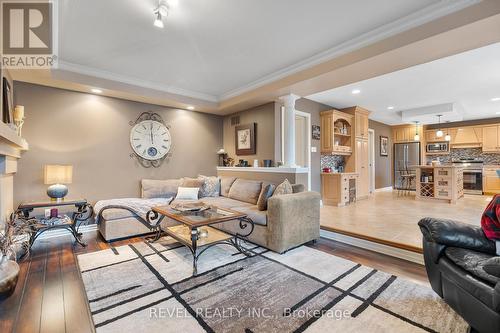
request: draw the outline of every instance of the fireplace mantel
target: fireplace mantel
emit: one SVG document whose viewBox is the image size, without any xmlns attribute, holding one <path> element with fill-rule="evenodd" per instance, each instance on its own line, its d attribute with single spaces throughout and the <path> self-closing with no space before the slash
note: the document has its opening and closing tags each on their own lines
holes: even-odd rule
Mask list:
<svg viewBox="0 0 500 333">
<path fill-rule="evenodd" d="M 17 135 L 17 132 L 4 123 L 0 122 L 0 227 L 2 226 L 5 220 L 9 217 L 13 210 L 13 191 L 14 185 L 13 181 L 14 175 L 17 171 L 17 163 L 19 158 L 21 158 L 21 153 L 28 150 L 29 146 L 25 139 Z"/>
</svg>

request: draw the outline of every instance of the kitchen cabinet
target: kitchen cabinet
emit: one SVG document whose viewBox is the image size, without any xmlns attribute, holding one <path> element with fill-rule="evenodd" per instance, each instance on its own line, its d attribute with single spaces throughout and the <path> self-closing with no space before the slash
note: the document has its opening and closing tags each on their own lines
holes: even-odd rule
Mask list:
<svg viewBox="0 0 500 333">
<path fill-rule="evenodd" d="M 419 140 L 423 140 L 423 135 L 422 126 L 418 126 L 418 128 L 415 127 L 415 125 L 403 125 L 399 126 L 394 126 L 392 127 L 393 139 L 394 143 L 400 143 L 415 142 L 414 137 L 415 139 L 415 134 L 418 133 L 421 139 Z"/>
<path fill-rule="evenodd" d="M 498 125 L 493 125 L 491 126 L 484 126 L 482 129 L 482 148 L 483 152 L 499 152 L 500 150 L 500 126 Z"/>
<path fill-rule="evenodd" d="M 352 130 L 353 116 L 349 114 L 343 113 L 337 110 L 330 110 L 328 111 L 324 111 L 320 113 L 321 133 L 320 141 L 321 151 L 322 154 L 344 155 L 352 155 Z"/>
<path fill-rule="evenodd" d="M 363 199 L 368 198 L 370 185 L 369 172 L 369 158 L 368 139 L 369 117 L 370 111 L 357 106 L 356 106 L 340 110 L 354 117 L 354 128 L 355 136 L 353 144 L 353 151 L 351 156 L 346 159 L 345 170 L 347 172 L 355 173 L 358 175 L 356 187 L 356 199 Z"/>
<path fill-rule="evenodd" d="M 355 117 L 355 134 L 357 138 L 368 139 L 368 135 L 369 123 L 368 115 L 364 113 L 356 112 Z"/>
<path fill-rule="evenodd" d="M 483 173 L 483 192 L 486 194 L 495 194 L 500 193 L 500 178 L 497 174 L 497 169 L 500 169 L 500 167 L 496 168 L 484 168 Z"/>
<path fill-rule="evenodd" d="M 344 206 L 355 201 L 356 199 L 356 187 L 358 176 L 356 173 L 322 173 L 321 176 L 322 182 L 321 187 L 322 201 L 324 205 Z"/>
<path fill-rule="evenodd" d="M 357 189 L 357 198 L 361 199 L 369 197 L 369 186 L 370 182 L 369 177 L 369 163 L 368 158 L 369 154 L 368 149 L 368 140 L 361 139 L 357 138 L 355 147 L 356 161 L 356 171 L 359 175 Z"/>
<path fill-rule="evenodd" d="M 426 130 L 425 133 L 425 141 L 428 142 L 441 142 L 445 141 L 444 134 L 443 137 L 437 137 L 436 135 L 437 129 L 433 129 L 435 130 Z"/>
<path fill-rule="evenodd" d="M 369 117 L 370 111 L 367 110 L 358 106 L 343 109 L 339 110 L 353 116 L 354 118 L 354 134 L 356 138 L 368 139 Z"/>
</svg>

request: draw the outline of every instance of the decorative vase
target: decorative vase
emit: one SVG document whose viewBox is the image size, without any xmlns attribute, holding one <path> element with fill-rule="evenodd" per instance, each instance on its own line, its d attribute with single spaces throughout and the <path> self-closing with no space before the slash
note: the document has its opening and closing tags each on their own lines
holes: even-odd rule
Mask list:
<svg viewBox="0 0 500 333">
<path fill-rule="evenodd" d="M 3 256 L 0 260 L 0 301 L 10 296 L 14 292 L 18 279 L 20 267 L 15 261 L 6 259 Z"/>
</svg>

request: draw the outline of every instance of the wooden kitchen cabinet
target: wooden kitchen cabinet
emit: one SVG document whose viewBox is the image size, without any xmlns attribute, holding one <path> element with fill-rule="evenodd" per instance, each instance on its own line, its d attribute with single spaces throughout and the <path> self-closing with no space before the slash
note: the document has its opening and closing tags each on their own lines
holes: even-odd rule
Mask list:
<svg viewBox="0 0 500 333">
<path fill-rule="evenodd" d="M 344 206 L 345 205 L 354 202 L 356 199 L 357 182 L 358 176 L 354 173 L 322 173 L 321 176 L 322 182 L 321 187 L 322 201 L 324 205 Z"/>
<path fill-rule="evenodd" d="M 415 134 L 418 133 L 422 141 L 423 139 L 423 135 L 422 126 L 418 126 L 417 130 L 414 125 L 400 125 L 398 126 L 393 126 L 392 129 L 393 135 L 393 139 L 394 143 L 401 143 L 414 142 Z"/>
<path fill-rule="evenodd" d="M 320 141 L 321 151 L 322 154 L 344 155 L 352 155 L 352 130 L 353 116 L 336 110 L 330 110 L 328 111 L 324 111 L 320 113 L 321 133 Z"/>
<path fill-rule="evenodd" d="M 368 158 L 369 154 L 368 149 L 368 140 L 361 139 L 357 138 L 355 151 L 356 157 L 356 171 L 359 176 L 358 180 L 357 193 L 357 198 L 361 199 L 369 197 L 369 186 L 370 182 L 369 175 L 369 163 Z"/>
<path fill-rule="evenodd" d="M 426 130 L 425 133 L 425 141 L 428 142 L 441 142 L 445 141 L 444 136 L 445 135 L 444 133 L 443 137 L 437 137 L 436 134 L 437 130 Z"/>
<path fill-rule="evenodd" d="M 355 134 L 354 132 L 356 138 L 368 139 L 369 117 L 370 111 L 369 111 L 358 106 L 354 106 L 349 108 L 341 109 L 341 111 L 349 114 L 354 116 L 354 122 Z"/>
<path fill-rule="evenodd" d="M 486 194 L 495 194 L 500 193 L 500 177 L 498 176 L 496 170 L 499 168 L 484 168 L 483 177 L 483 192 Z"/>
<path fill-rule="evenodd" d="M 482 129 L 482 148 L 483 152 L 496 152 L 500 151 L 500 126 L 496 125 L 492 125 L 494 126 L 484 126 Z"/>
</svg>

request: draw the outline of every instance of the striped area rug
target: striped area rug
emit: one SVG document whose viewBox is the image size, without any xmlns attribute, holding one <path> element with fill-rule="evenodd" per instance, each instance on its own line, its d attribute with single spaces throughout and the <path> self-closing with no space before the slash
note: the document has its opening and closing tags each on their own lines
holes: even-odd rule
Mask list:
<svg viewBox="0 0 500 333">
<path fill-rule="evenodd" d="M 280 255 L 249 244 L 248 248 L 255 254 L 250 257 L 239 254 L 231 246 L 219 245 L 208 250 L 200 257 L 197 276 L 192 276 L 191 251 L 167 237 L 154 244 L 136 243 L 97 252 L 79 255 L 78 261 L 95 327 L 98 332 L 261 332 L 467 332 L 467 324 L 457 315 L 430 289 L 386 273 L 304 246 Z"/>
</svg>

